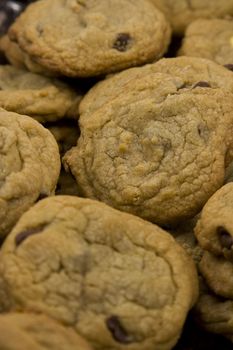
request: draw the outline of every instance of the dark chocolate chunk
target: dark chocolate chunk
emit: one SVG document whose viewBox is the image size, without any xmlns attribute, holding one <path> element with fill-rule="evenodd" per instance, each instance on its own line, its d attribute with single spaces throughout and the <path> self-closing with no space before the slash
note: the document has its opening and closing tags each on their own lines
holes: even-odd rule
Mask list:
<svg viewBox="0 0 233 350">
<path fill-rule="evenodd" d="M 219 236 L 219 241 L 222 247 L 230 250 L 233 245 L 233 238 L 224 227 L 221 226 L 217 228 L 218 238 Z"/>
<path fill-rule="evenodd" d="M 233 71 L 233 64 L 227 64 L 223 66 L 229 70 Z"/>
<path fill-rule="evenodd" d="M 200 81 L 196 83 L 193 87 L 193 88 L 200 87 L 206 87 L 210 88 L 211 86 L 208 82 L 204 81 Z"/>
<path fill-rule="evenodd" d="M 41 233 L 47 225 L 45 224 L 43 224 L 33 228 L 29 228 L 19 233 L 15 238 L 15 242 L 16 246 L 18 246 L 26 239 L 30 236 L 36 234 Z"/>
<path fill-rule="evenodd" d="M 132 39 L 131 38 L 129 34 L 125 33 L 119 33 L 113 45 L 113 48 L 121 52 L 125 52 L 128 48 L 128 46 Z"/>
<path fill-rule="evenodd" d="M 107 317 L 106 323 L 107 327 L 111 333 L 113 338 L 118 342 L 124 344 L 128 344 L 133 342 L 133 340 L 132 336 L 128 335 L 126 331 L 123 327 L 118 317 L 113 315 L 108 318 Z"/>
</svg>

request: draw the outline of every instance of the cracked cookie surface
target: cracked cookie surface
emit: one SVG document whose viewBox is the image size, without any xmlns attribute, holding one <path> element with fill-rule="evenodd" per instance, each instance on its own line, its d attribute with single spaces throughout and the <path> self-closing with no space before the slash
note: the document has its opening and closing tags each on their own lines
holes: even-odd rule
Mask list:
<svg viewBox="0 0 233 350">
<path fill-rule="evenodd" d="M 233 71 L 233 25 L 232 20 L 223 20 L 219 19 L 203 20 L 205 19 L 195 21 L 189 25 L 186 31 L 185 36 L 183 40 L 182 46 L 179 52 L 180 56 L 181 55 L 206 58 L 214 61 L 222 65 L 228 65 Z"/>
<path fill-rule="evenodd" d="M 32 118 L 0 109 L 0 200 L 0 236 L 6 235 L 23 213 L 37 200 L 42 196 L 48 196 L 54 193 L 58 178 L 60 169 L 60 159 L 57 145 L 55 140 L 48 130 L 47 130 Z"/>
<path fill-rule="evenodd" d="M 2 276 L 7 284 L 13 309 L 40 311 L 76 329 L 78 333 L 91 342 L 95 349 L 107 350 L 124 349 L 135 350 L 139 349 L 152 350 L 156 349 L 161 350 L 171 349 L 178 339 L 188 311 L 197 298 L 198 281 L 193 261 L 166 231 L 139 218 L 116 210 L 96 201 L 67 196 L 57 196 L 42 200 L 23 215 L 3 245 L 0 258 Z"/>
<path fill-rule="evenodd" d="M 157 59 L 163 55 L 167 48 L 170 40 L 170 27 L 163 14 L 158 10 L 147 0 L 137 0 L 133 1 L 127 0 L 91 0 L 85 1 L 66 0 L 41 0 L 29 6 L 10 28 L 9 33 L 10 40 L 16 41 L 20 49 L 33 58 L 34 62 L 53 72 L 63 75 L 81 77 L 95 76 L 121 70 L 131 66 L 139 65 Z"/>
<path fill-rule="evenodd" d="M 230 161 L 232 157 L 232 94 L 216 88 L 206 87 L 196 84 L 190 87 L 186 88 L 183 80 L 163 74 L 156 73 L 130 80 L 123 92 L 91 114 L 81 115 L 80 120 L 81 135 L 78 141 L 77 146 L 68 151 L 63 159 L 65 166 L 71 170 L 84 196 L 91 198 L 96 198 L 120 210 L 127 211 L 162 225 L 173 224 L 179 221 L 196 215 L 208 199 L 224 182 L 225 163 Z"/>
<path fill-rule="evenodd" d="M 32 117 L 40 122 L 53 121 L 66 117 L 77 117 L 78 113 L 78 106 L 81 96 L 64 83 L 57 80 L 49 78 L 7 65 L 0 66 L 0 107 L 19 114 L 25 114 Z"/>
<path fill-rule="evenodd" d="M 190 88 L 197 83 L 201 81 L 207 82 L 214 88 L 219 88 L 233 92 L 233 73 L 224 67 L 222 67 L 210 60 L 202 58 L 190 57 L 177 57 L 175 58 L 164 58 L 153 64 L 149 64 L 141 67 L 132 68 L 108 77 L 104 80 L 94 85 L 83 98 L 79 106 L 80 114 L 90 114 L 121 93 L 130 81 L 136 78 L 138 79 L 142 78 L 146 75 L 156 73 L 165 73 L 170 75 L 175 78 L 178 77 L 182 79 L 185 86 Z"/>
<path fill-rule="evenodd" d="M 0 348 L 10 350 L 84 350 L 91 350 L 91 348 L 82 337 L 81 337 L 69 327 L 65 327 L 44 315 L 28 313 L 7 313 L 9 314 L 0 315 Z"/>
</svg>

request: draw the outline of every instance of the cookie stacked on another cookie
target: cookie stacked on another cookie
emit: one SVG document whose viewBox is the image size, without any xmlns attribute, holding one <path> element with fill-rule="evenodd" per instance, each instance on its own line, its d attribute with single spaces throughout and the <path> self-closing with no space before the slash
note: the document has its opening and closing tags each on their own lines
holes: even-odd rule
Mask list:
<svg viewBox="0 0 233 350">
<path fill-rule="evenodd" d="M 204 287 L 200 298 L 196 307 L 196 311 L 199 322 L 208 330 L 212 332 L 220 333 L 233 340 L 233 328 L 232 324 L 233 316 L 233 295 L 232 291 L 233 265 L 233 222 L 232 218 L 233 208 L 233 184 L 229 183 L 224 186 L 211 197 L 204 207 L 199 220 L 195 229 L 195 233 L 200 245 L 205 251 L 199 266 L 200 271 L 208 288 Z"/>
<path fill-rule="evenodd" d="M 8 287 L 8 296 L 12 310 L 27 310 L 41 312 L 73 328 L 93 344 L 95 349 L 126 349 L 165 350 L 172 349 L 180 335 L 188 311 L 196 301 L 198 290 L 197 276 L 193 261 L 168 233 L 154 225 L 134 216 L 115 210 L 100 202 L 68 196 L 56 196 L 42 200 L 23 215 L 3 245 L 0 257 L 1 275 Z"/>
</svg>

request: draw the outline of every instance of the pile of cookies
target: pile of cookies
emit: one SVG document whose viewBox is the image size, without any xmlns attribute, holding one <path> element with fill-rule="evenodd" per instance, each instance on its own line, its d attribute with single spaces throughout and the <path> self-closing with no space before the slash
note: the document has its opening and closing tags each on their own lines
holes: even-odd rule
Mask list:
<svg viewBox="0 0 233 350">
<path fill-rule="evenodd" d="M 187 333 L 186 319 L 194 321 L 197 334 L 220 333 L 220 347 L 231 348 L 233 339 L 233 185 L 233 47 L 233 0 L 203 2 L 195 1 L 135 0 L 44 0 L 22 2 L 10 0 L 0 5 L 0 239 L 0 349 L 17 350 L 73 350 L 170 350 L 201 349 L 183 341 Z"/>
</svg>

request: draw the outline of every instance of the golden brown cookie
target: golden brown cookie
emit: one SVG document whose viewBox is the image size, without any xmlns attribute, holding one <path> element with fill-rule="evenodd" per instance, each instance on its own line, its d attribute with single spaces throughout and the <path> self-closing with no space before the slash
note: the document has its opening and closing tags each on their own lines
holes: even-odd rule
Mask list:
<svg viewBox="0 0 233 350">
<path fill-rule="evenodd" d="M 199 220 L 195 229 L 195 234 L 201 246 L 213 254 L 224 257 L 233 261 L 233 219 L 232 215 L 233 211 L 233 183 L 228 183 L 218 190 L 208 201 L 205 205 L 203 209 Z"/>
<path fill-rule="evenodd" d="M 92 0 L 84 1 L 42 0 L 30 5 L 11 27 L 9 31 L 10 40 L 15 41 L 21 50 L 31 57 L 34 62 L 57 74 L 76 77 L 82 77 L 95 76 L 120 70 L 152 61 L 161 57 L 167 49 L 170 39 L 170 27 L 163 14 L 158 10 L 147 0 L 117 0 Z"/>
<path fill-rule="evenodd" d="M 209 59 L 214 61 L 222 65 L 229 65 L 233 70 L 233 26 L 232 19 L 227 20 L 219 19 L 202 19 L 192 22 L 187 28 L 179 54 L 182 55 L 196 57 L 201 57 Z"/>
<path fill-rule="evenodd" d="M 84 196 L 101 200 L 118 209 L 129 212 L 161 225 L 173 224 L 177 222 L 196 215 L 208 199 L 222 184 L 224 180 L 225 164 L 230 162 L 232 158 L 232 94 L 216 88 L 212 88 L 211 84 L 200 82 L 187 87 L 182 79 L 159 73 L 154 73 L 130 80 L 121 92 L 92 113 L 81 115 L 80 120 L 81 135 L 78 141 L 77 146 L 68 151 L 64 158 L 64 165 L 71 170 Z"/>
<path fill-rule="evenodd" d="M 0 236 L 5 236 L 14 225 L 23 213 L 38 200 L 43 197 L 54 194 L 60 170 L 60 158 L 57 144 L 52 134 L 36 121 L 29 117 L 10 112 L 0 109 Z"/>
<path fill-rule="evenodd" d="M 233 0 L 203 0 L 205 1 L 199 0 L 151 0 L 152 3 L 165 14 L 167 18 L 170 22 L 172 26 L 173 30 L 176 34 L 181 35 L 184 33 L 186 27 L 196 19 L 201 18 L 223 18 L 229 15 L 233 16 Z"/>
<path fill-rule="evenodd" d="M 200 82 L 205 82 L 209 84 L 214 88 L 219 88 L 233 92 L 233 73 L 227 69 L 217 64 L 210 60 L 196 57 L 177 57 L 175 58 L 164 58 L 153 64 L 149 64 L 142 67 L 138 67 L 132 68 L 108 77 L 95 85 L 87 93 L 82 100 L 79 107 L 80 111 L 80 114 L 90 114 L 121 93 L 122 91 L 132 79 L 138 79 L 142 78 L 146 75 L 150 75 L 154 73 L 165 73 L 171 75 L 173 78 L 178 77 L 182 79 L 185 86 L 190 88 Z"/>
<path fill-rule="evenodd" d="M 41 201 L 23 215 L 3 245 L 0 257 L 1 273 L 9 288 L 8 298 L 12 300 L 12 309 L 40 311 L 70 326 L 92 343 L 95 349 L 164 350 L 171 349 L 178 339 L 188 311 L 196 301 L 198 288 L 197 277 L 193 261 L 166 231 L 137 217 L 118 211 L 96 201 L 67 196 L 55 196 Z"/>
<path fill-rule="evenodd" d="M 81 95 L 64 83 L 58 80 L 49 78 L 7 65 L 2 65 L 0 68 L 0 107 L 13 112 L 20 114 L 28 115 L 41 122 L 52 121 L 58 120 L 62 118 L 69 117 L 77 118 L 78 114 L 78 106 L 81 99 Z"/>
</svg>

